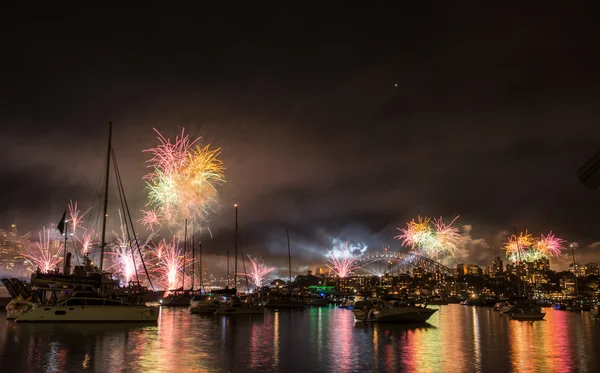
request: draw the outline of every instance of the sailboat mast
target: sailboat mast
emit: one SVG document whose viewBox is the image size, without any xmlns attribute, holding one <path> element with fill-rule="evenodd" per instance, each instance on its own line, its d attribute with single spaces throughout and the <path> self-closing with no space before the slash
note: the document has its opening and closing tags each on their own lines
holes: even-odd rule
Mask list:
<svg viewBox="0 0 600 373">
<path fill-rule="evenodd" d="M 199 251 L 200 261 L 199 265 L 200 275 L 199 273 L 200 281 L 200 292 L 202 295 L 203 283 L 203 260 L 202 245 L 202 241 L 200 241 L 199 244 Z"/>
<path fill-rule="evenodd" d="M 185 277 L 185 257 L 187 254 L 187 219 L 185 219 L 184 238 L 184 250 L 182 270 L 182 291 L 184 291 Z"/>
<path fill-rule="evenodd" d="M 238 248 L 238 205 L 236 204 L 234 205 L 235 209 L 235 255 L 234 276 L 234 288 L 237 288 L 237 268 Z"/>
<path fill-rule="evenodd" d="M 571 243 L 570 247 L 572 251 L 573 264 L 573 268 L 575 277 L 575 296 L 578 297 L 578 285 L 577 270 L 575 258 L 574 249 L 574 245 L 572 244 Z"/>
<path fill-rule="evenodd" d="M 195 281 L 195 238 L 193 224 L 193 220 L 192 223 L 192 237 L 191 241 L 192 249 L 192 273 L 191 290 L 194 291 Z"/>
<path fill-rule="evenodd" d="M 291 273 L 291 251 L 290 246 L 289 231 L 286 231 L 287 236 L 288 252 L 288 261 L 289 273 L 290 291 L 290 295 L 291 293 L 292 276 Z"/>
<path fill-rule="evenodd" d="M 108 192 L 110 169 L 110 156 L 111 148 L 112 126 L 112 121 L 109 121 L 109 129 L 108 144 L 106 160 L 106 167 L 105 186 L 104 191 L 103 214 L 101 242 L 100 269 L 101 274 L 103 270 L 103 263 L 105 246 L 107 213 L 108 196 Z"/>
</svg>

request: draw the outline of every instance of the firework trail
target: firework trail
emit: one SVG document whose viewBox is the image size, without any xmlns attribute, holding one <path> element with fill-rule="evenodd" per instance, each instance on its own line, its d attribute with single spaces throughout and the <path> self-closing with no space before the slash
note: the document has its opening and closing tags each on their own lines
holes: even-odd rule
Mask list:
<svg viewBox="0 0 600 373">
<path fill-rule="evenodd" d="M 143 150 L 152 154 L 151 159 L 147 161 L 148 167 L 154 169 L 150 173 L 144 176 L 148 197 L 148 206 L 152 206 L 153 210 L 141 210 L 144 216 L 140 221 L 150 230 L 161 221 L 172 223 L 186 219 L 204 222 L 213 210 L 211 206 L 215 203 L 217 192 L 215 186 L 224 182 L 223 165 L 219 159 L 220 149 L 211 149 L 209 144 L 203 147 L 195 145 L 201 138 L 191 141 L 182 129 L 181 137 L 177 135 L 173 143 L 154 128 L 160 143 L 157 147 Z"/>
<path fill-rule="evenodd" d="M 59 267 L 59 263 L 64 259 L 59 254 L 62 249 L 59 242 L 56 246 L 59 247 L 55 250 L 51 249 L 52 240 L 50 238 L 50 231 L 43 227 L 43 231 L 39 233 L 40 241 L 35 244 L 35 249 L 31 249 L 27 254 L 22 254 L 28 262 L 40 269 L 42 273 L 47 273 Z"/>
<path fill-rule="evenodd" d="M 361 254 L 368 248 L 365 246 L 358 247 L 354 246 L 350 246 L 346 240 L 345 244 L 337 244 L 328 253 L 327 265 L 335 274 L 337 276 L 341 278 L 346 278 L 355 270 L 359 268 L 357 264 L 359 258 L 353 254 L 358 250 Z"/>
<path fill-rule="evenodd" d="M 537 260 L 560 256 L 565 248 L 563 245 L 565 241 L 557 237 L 551 232 L 546 236 L 542 234 L 538 239 L 527 231 L 521 232 L 518 237 L 515 233 L 509 237 L 507 242 L 504 247 L 506 251 L 506 255 L 509 261 L 514 263 L 521 262 L 532 262 Z"/>
<path fill-rule="evenodd" d="M 401 240 L 403 245 L 410 247 L 413 252 L 432 258 L 436 258 L 442 255 L 449 255 L 454 256 L 460 252 L 460 248 L 464 245 L 465 239 L 458 228 L 453 225 L 459 217 L 454 218 L 448 225 L 444 222 L 442 217 L 437 219 L 423 218 L 419 216 L 417 220 L 413 219 L 408 223 L 406 229 L 397 228 L 402 233 L 394 238 Z"/>
<path fill-rule="evenodd" d="M 238 274 L 242 275 L 249 277 L 256 288 L 260 288 L 262 286 L 265 276 L 273 271 L 275 268 L 271 267 L 267 267 L 261 260 L 254 258 L 247 254 L 249 260 L 251 264 L 250 272 L 249 274 L 241 273 Z"/>
<path fill-rule="evenodd" d="M 152 266 L 151 270 L 153 278 L 153 282 L 155 282 L 167 290 L 175 289 L 185 285 L 184 281 L 190 283 L 189 275 L 182 278 L 184 269 L 194 263 L 190 253 L 184 253 L 183 249 L 179 247 L 179 240 L 174 237 L 170 243 L 163 239 L 157 246 L 155 243 L 152 252 Z"/>
<path fill-rule="evenodd" d="M 80 214 L 80 210 L 78 209 L 78 205 L 76 200 L 73 204 L 73 202 L 74 201 L 70 200 L 70 204 L 68 205 L 69 213 L 70 218 L 67 220 L 71 227 L 72 231 L 72 233 L 75 233 L 77 229 L 78 228 L 82 226 L 82 222 L 83 218 L 91 209 L 91 207 L 82 214 Z"/>
</svg>

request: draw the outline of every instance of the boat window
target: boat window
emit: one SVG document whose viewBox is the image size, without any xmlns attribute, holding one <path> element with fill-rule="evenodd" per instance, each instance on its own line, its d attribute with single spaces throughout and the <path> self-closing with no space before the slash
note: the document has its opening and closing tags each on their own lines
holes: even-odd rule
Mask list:
<svg viewBox="0 0 600 373">
<path fill-rule="evenodd" d="M 56 312 L 55 310 L 55 315 L 65 315 L 67 312 L 63 310 L 57 310 Z"/>
</svg>

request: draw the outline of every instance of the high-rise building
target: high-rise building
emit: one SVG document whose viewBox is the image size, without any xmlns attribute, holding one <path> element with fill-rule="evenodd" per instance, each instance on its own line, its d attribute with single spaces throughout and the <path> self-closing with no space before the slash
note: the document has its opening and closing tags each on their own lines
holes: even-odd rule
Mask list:
<svg viewBox="0 0 600 373">
<path fill-rule="evenodd" d="M 469 264 L 467 267 L 467 273 L 471 275 L 480 276 L 483 274 L 482 268 L 478 266 L 473 264 Z"/>
<path fill-rule="evenodd" d="M 503 263 L 500 257 L 497 257 L 493 259 L 492 264 L 489 268 L 489 273 L 490 277 L 494 278 L 498 274 L 504 272 Z"/>
<path fill-rule="evenodd" d="M 468 273 L 467 266 L 464 265 L 466 264 L 457 264 L 457 276 L 463 276 L 467 274 Z"/>
<path fill-rule="evenodd" d="M 599 266 L 597 263 L 587 263 L 584 268 L 586 276 L 595 275 L 597 276 L 600 275 L 600 271 Z"/>
</svg>

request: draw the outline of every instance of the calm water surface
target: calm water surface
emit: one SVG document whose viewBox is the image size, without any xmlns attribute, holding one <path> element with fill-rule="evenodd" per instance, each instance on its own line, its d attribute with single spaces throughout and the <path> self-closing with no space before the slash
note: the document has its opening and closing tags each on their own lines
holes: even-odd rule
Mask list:
<svg viewBox="0 0 600 373">
<path fill-rule="evenodd" d="M 390 372 L 600 372 L 600 323 L 590 319 L 588 313 L 574 313 L 547 309 L 546 322 L 515 322 L 491 309 L 450 305 L 441 307 L 427 325 L 411 326 L 396 324 L 356 324 L 351 311 L 334 308 L 315 308 L 303 310 L 272 312 L 268 310 L 261 316 L 231 318 L 193 315 L 182 309 L 162 309 L 158 326 L 111 324 L 20 324 L 4 321 L 5 313 L 0 312 L 0 372 L 137 372 L 369 372 L 373 371 Z"/>
</svg>

